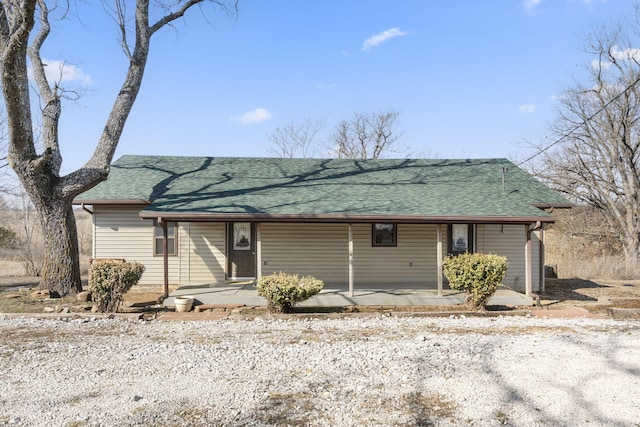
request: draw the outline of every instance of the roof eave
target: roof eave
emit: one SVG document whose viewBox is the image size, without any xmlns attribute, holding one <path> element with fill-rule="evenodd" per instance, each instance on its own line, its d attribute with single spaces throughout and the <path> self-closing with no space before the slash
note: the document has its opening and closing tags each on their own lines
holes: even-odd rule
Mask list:
<svg viewBox="0 0 640 427">
<path fill-rule="evenodd" d="M 570 203 L 533 203 L 532 206 L 541 209 L 567 209 L 572 208 L 577 206 L 576 204 Z"/>
<path fill-rule="evenodd" d="M 72 203 L 74 205 L 117 205 L 121 206 L 126 205 L 134 205 L 138 206 L 143 205 L 150 205 L 152 201 L 141 199 L 115 199 L 111 200 L 103 199 L 74 199 Z"/>
<path fill-rule="evenodd" d="M 142 219 L 153 219 L 162 218 L 166 220 L 182 222 L 240 222 L 244 221 L 267 222 L 312 222 L 335 223 L 364 223 L 381 222 L 404 223 L 422 223 L 431 224 L 454 223 L 497 224 L 511 223 L 516 224 L 528 224 L 536 222 L 551 223 L 555 222 L 555 218 L 551 216 L 458 216 L 400 215 L 318 214 L 243 214 L 238 213 L 220 214 L 197 212 L 183 212 L 185 213 L 141 211 L 139 215 Z"/>
</svg>

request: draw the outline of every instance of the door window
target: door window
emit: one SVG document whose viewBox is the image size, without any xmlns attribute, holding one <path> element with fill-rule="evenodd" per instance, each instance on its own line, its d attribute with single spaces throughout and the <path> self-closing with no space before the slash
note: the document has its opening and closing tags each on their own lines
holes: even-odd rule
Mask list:
<svg viewBox="0 0 640 427">
<path fill-rule="evenodd" d="M 233 250 L 251 250 L 251 223 L 247 222 L 245 223 L 233 223 Z"/>
</svg>

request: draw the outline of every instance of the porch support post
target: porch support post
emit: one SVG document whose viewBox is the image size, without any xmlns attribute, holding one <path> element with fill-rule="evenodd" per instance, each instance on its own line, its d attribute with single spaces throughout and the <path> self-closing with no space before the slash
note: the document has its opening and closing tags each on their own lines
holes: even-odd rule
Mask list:
<svg viewBox="0 0 640 427">
<path fill-rule="evenodd" d="M 545 266 L 545 231 L 543 225 L 540 230 L 539 250 L 540 264 L 539 276 L 540 278 L 540 292 L 545 294 L 546 289 Z"/>
<path fill-rule="evenodd" d="M 261 223 L 257 222 L 256 225 L 256 265 L 257 263 L 256 270 L 256 283 L 261 278 L 262 274 L 262 252 L 261 229 Z"/>
<path fill-rule="evenodd" d="M 160 217 L 158 217 L 158 224 L 160 225 L 163 232 L 163 269 L 164 291 L 164 298 L 168 298 L 169 294 L 168 267 L 168 236 L 167 225 L 165 221 Z"/>
<path fill-rule="evenodd" d="M 526 236 L 525 251 L 525 294 L 530 297 L 532 293 L 532 249 L 531 236 L 532 230 L 529 225 L 525 225 Z"/>
<path fill-rule="evenodd" d="M 442 229 L 442 225 L 438 223 L 437 228 L 437 293 L 438 297 L 443 297 L 443 246 Z"/>
<path fill-rule="evenodd" d="M 349 276 L 348 280 L 349 292 L 349 297 L 354 297 L 354 275 L 353 256 L 354 252 L 353 235 L 352 225 L 350 222 L 348 225 L 348 242 L 349 262 L 348 260 L 349 266 Z"/>
</svg>

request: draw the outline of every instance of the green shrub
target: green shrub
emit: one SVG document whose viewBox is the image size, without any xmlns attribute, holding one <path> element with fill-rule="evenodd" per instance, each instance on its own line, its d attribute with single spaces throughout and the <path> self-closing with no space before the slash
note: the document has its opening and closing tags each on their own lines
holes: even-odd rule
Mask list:
<svg viewBox="0 0 640 427">
<path fill-rule="evenodd" d="M 11 249 L 15 249 L 18 245 L 17 236 L 15 232 L 11 229 L 0 226 L 0 248 Z"/>
<path fill-rule="evenodd" d="M 506 257 L 491 254 L 473 253 L 465 253 L 455 256 L 451 256 L 446 258 L 443 265 L 445 275 L 449 281 L 449 285 L 453 289 L 464 291 L 468 293 L 466 304 L 475 309 L 483 309 L 486 304 L 501 284 L 506 274 L 507 268 L 507 261 Z"/>
<path fill-rule="evenodd" d="M 137 262 L 125 262 L 113 260 L 96 260 L 91 265 L 89 275 L 89 289 L 91 296 L 99 312 L 116 312 L 120 303 L 123 299 L 123 295 L 134 285 L 137 284 L 144 271 L 144 266 Z"/>
<path fill-rule="evenodd" d="M 258 294 L 267 299 L 269 311 L 276 312 L 291 312 L 294 305 L 299 302 L 306 300 L 317 294 L 322 290 L 324 283 L 320 280 L 310 276 L 299 278 L 297 274 L 292 275 L 281 272 L 266 276 L 259 278 L 257 285 Z"/>
</svg>

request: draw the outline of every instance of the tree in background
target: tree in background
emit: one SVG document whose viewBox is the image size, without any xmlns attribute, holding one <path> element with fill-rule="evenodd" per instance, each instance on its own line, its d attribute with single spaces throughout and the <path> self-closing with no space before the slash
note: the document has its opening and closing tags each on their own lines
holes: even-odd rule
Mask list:
<svg viewBox="0 0 640 427">
<path fill-rule="evenodd" d="M 578 83 L 559 97 L 560 106 L 557 119 L 552 127 L 556 142 L 553 147 L 541 147 L 542 156 L 532 169 L 541 179 L 574 201 L 586 203 L 600 210 L 609 226 L 616 231 L 623 250 L 628 272 L 637 269 L 640 252 L 640 57 L 638 34 L 630 30 L 639 30 L 623 23 L 616 26 L 598 28 L 588 39 L 588 52 L 596 58 L 586 68 L 588 78 L 584 83 Z"/>
<path fill-rule="evenodd" d="M 315 157 L 318 151 L 318 147 L 316 139 L 317 135 L 325 125 L 326 121 L 325 117 L 315 120 L 308 118 L 302 123 L 298 124 L 291 122 L 282 127 L 277 127 L 274 132 L 268 135 L 268 140 L 274 145 L 267 150 L 268 154 L 278 157 L 285 158 L 311 158 Z"/>
<path fill-rule="evenodd" d="M 208 3 L 233 14 L 237 13 L 237 0 L 184 0 L 168 2 L 137 0 L 133 8 L 129 0 L 104 1 L 103 5 L 117 24 L 121 45 L 128 63 L 127 72 L 92 156 L 83 167 L 67 175 L 60 176 L 62 157 L 58 136 L 59 122 L 66 92 L 59 82 L 49 82 L 46 76 L 41 50 L 50 33 L 52 22 L 60 24 L 74 14 L 64 6 L 71 8 L 82 3 L 39 0 L 8 0 L 0 2 L 0 61 L 1 83 L 9 136 L 8 161 L 34 205 L 42 225 L 45 254 L 43 262 L 41 287 L 64 295 L 81 290 L 77 234 L 72 205 L 73 198 L 107 178 L 111 162 L 126 121 L 139 92 L 148 58 L 152 37 L 160 30 L 177 22 L 190 8 Z M 36 138 L 34 134 L 34 118 L 40 116 L 41 136 L 44 149 L 40 153 L 36 148 Z M 32 109 L 30 74 L 40 103 L 40 108 Z"/>
<path fill-rule="evenodd" d="M 364 113 L 354 113 L 353 120 L 342 120 L 337 124 L 333 133 L 324 144 L 317 141 L 317 136 L 325 126 L 326 118 L 315 120 L 307 119 L 301 124 L 290 123 L 268 135 L 269 141 L 274 145 L 267 150 L 268 154 L 284 158 L 311 158 L 317 156 L 320 147 L 325 146 L 327 154 L 332 157 L 354 159 L 376 159 L 387 153 L 403 154 L 407 149 L 397 145 L 403 133 L 397 130 L 397 123 L 400 112 L 392 109 L 387 111 Z"/>
<path fill-rule="evenodd" d="M 377 159 L 383 154 L 389 152 L 399 153 L 405 151 L 398 147 L 398 143 L 403 133 L 396 130 L 397 123 L 400 112 L 392 109 L 387 111 L 367 113 L 355 113 L 352 120 L 343 120 L 337 126 L 330 140 L 329 150 L 333 157 L 355 159 Z"/>
</svg>

